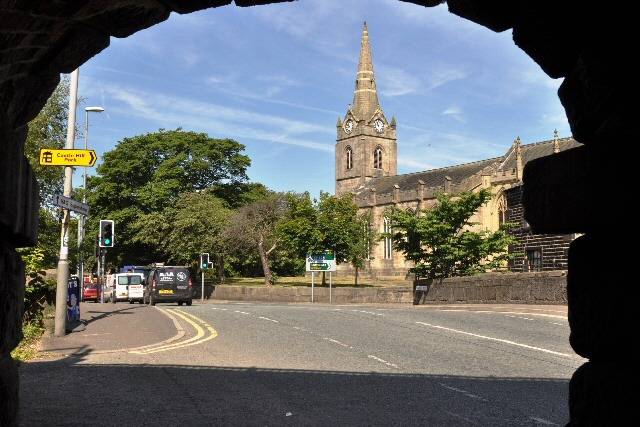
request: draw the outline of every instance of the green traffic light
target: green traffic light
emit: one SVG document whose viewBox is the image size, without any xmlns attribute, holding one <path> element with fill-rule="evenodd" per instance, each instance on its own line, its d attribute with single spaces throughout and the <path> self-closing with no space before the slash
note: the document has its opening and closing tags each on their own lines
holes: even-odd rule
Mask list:
<svg viewBox="0 0 640 427">
<path fill-rule="evenodd" d="M 110 245 L 111 241 L 110 239 L 105 239 L 105 243 L 106 245 Z"/>
</svg>

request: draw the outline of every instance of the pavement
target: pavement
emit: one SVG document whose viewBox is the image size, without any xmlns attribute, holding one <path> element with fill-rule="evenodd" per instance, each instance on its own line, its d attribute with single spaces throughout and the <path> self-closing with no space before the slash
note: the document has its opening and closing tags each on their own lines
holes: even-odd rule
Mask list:
<svg viewBox="0 0 640 427">
<path fill-rule="evenodd" d="M 41 351 L 62 355 L 78 355 L 93 352 L 107 352 L 142 346 L 164 341 L 169 339 L 177 333 L 172 319 L 161 312 L 145 305 L 122 303 L 115 304 L 83 302 L 80 307 L 81 322 L 85 327 L 78 331 L 70 333 L 63 337 L 56 337 L 52 335 L 46 335 L 41 342 Z"/>
<path fill-rule="evenodd" d="M 50 341 L 49 351 L 59 352 L 58 356 L 21 365 L 21 403 L 22 425 L 385 425 L 486 425 L 490 426 L 563 425 L 568 421 L 568 379 L 585 360 L 571 352 L 565 306 L 484 305 L 419 306 L 239 303 L 216 301 L 186 307 L 160 305 L 155 308 L 142 306 L 86 304 L 82 307 L 87 316 L 94 316 L 85 331 Z"/>
</svg>

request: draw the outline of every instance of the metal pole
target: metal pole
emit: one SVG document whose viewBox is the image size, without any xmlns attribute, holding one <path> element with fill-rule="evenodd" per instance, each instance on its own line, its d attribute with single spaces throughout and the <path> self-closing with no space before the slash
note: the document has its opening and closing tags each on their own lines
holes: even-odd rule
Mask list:
<svg viewBox="0 0 640 427">
<path fill-rule="evenodd" d="M 332 273 L 333 272 L 329 271 L 329 301 L 331 304 L 332 300 Z"/>
<path fill-rule="evenodd" d="M 97 263 L 97 269 L 96 273 L 97 279 L 99 285 L 100 293 L 100 302 L 104 304 L 104 284 L 102 281 L 101 270 L 101 250 L 102 249 L 98 248 Z"/>
<path fill-rule="evenodd" d="M 82 248 L 85 232 L 85 216 L 80 214 L 78 221 L 78 273 L 81 283 L 81 301 L 84 297 L 84 258 Z M 88 143 L 88 111 L 85 110 L 84 142 L 84 148 L 87 149 Z M 87 167 L 84 167 L 83 180 L 83 203 L 86 203 L 86 189 Z"/>
<path fill-rule="evenodd" d="M 312 271 L 311 284 L 312 284 L 311 288 L 311 301 L 313 304 L 314 298 L 314 280 L 315 272 Z"/>
<path fill-rule="evenodd" d="M 55 309 L 55 322 L 54 335 L 58 337 L 64 336 L 66 332 L 67 302 L 68 294 L 67 290 L 69 275 L 68 248 L 69 232 L 69 219 L 70 213 L 68 209 L 63 209 L 63 218 L 61 232 L 61 241 L 57 271 L 57 285 Z M 70 149 L 74 149 L 76 114 L 78 81 L 79 69 L 75 69 L 71 74 L 68 117 L 67 132 L 65 148 Z M 64 192 L 64 196 L 70 197 L 72 190 L 73 167 L 65 167 Z"/>
<path fill-rule="evenodd" d="M 204 270 L 202 270 L 201 277 L 201 302 L 204 302 Z"/>
</svg>

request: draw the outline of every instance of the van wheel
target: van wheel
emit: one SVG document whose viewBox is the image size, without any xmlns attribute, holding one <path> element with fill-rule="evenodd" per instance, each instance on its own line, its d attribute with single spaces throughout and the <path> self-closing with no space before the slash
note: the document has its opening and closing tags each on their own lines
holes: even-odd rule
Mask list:
<svg viewBox="0 0 640 427">
<path fill-rule="evenodd" d="M 178 301 L 178 306 L 182 306 L 183 305 L 183 301 Z"/>
<path fill-rule="evenodd" d="M 188 300 L 187 302 L 186 300 L 186 305 L 189 306 L 193 305 L 192 304 L 192 300 Z"/>
<path fill-rule="evenodd" d="M 133 300 L 129 300 L 129 304 L 134 304 L 134 301 Z"/>
</svg>

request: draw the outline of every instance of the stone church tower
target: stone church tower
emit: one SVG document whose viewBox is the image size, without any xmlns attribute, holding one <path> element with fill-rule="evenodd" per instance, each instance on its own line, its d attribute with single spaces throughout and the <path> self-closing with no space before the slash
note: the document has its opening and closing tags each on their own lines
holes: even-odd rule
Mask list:
<svg viewBox="0 0 640 427">
<path fill-rule="evenodd" d="M 378 99 L 367 26 L 365 22 L 362 34 L 360 57 L 356 78 L 353 102 L 349 107 L 344 119 L 339 118 L 337 124 L 337 141 L 335 149 L 336 195 L 352 192 L 365 185 L 370 179 L 386 176 L 393 176 L 397 174 L 397 157 L 396 124 L 395 117 L 389 122 L 383 113 Z"/>
</svg>

